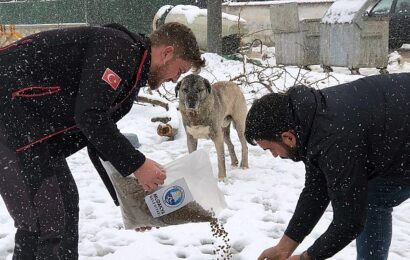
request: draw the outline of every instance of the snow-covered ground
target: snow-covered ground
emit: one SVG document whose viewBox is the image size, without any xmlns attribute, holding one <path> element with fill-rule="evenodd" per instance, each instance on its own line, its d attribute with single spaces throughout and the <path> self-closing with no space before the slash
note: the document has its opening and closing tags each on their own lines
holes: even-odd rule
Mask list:
<svg viewBox="0 0 410 260">
<path fill-rule="evenodd" d="M 212 254 L 220 241 L 213 237 L 209 223 L 199 223 L 165 227 L 142 233 L 131 230 L 124 230 L 119 207 L 115 207 L 103 184 L 88 158 L 84 149 L 67 159 L 79 189 L 80 197 L 80 234 L 79 251 L 81 260 L 147 260 L 196 259 L 200 260 L 213 259 L 224 259 L 224 255 Z M 218 185 L 225 196 L 228 206 L 218 217 L 227 231 L 234 260 L 255 260 L 262 250 L 275 244 L 281 236 L 291 216 L 299 194 L 302 190 L 304 178 L 304 167 L 302 163 L 297 163 L 287 160 L 276 159 L 258 147 L 250 146 L 249 151 L 250 168 L 245 170 L 231 167 L 227 157 L 227 181 Z M 168 141 L 156 134 L 157 123 L 151 123 L 151 117 L 169 115 L 180 115 L 174 111 L 168 112 L 162 107 L 153 107 L 147 104 L 136 104 L 128 115 L 120 121 L 118 125 L 122 132 L 137 133 L 142 145 L 140 149 L 146 156 L 164 164 L 187 154 L 185 135 L 181 124 L 176 140 Z M 297 76 L 304 76 L 301 82 L 321 88 L 354 80 L 361 76 L 351 76 L 349 70 L 339 67 L 328 77 L 318 66 L 310 72 L 290 67 L 276 80 L 274 89 L 282 89 L 293 85 Z M 410 200 L 395 208 L 393 215 L 394 234 L 389 259 L 396 260 L 410 259 L 410 218 Z M 238 61 L 226 60 L 214 54 L 204 54 L 209 66 L 200 73 L 212 82 L 234 78 L 243 71 L 242 63 Z M 0 260 L 11 258 L 15 228 L 3 202 L 0 200 Z M 300 252 L 308 248 L 319 235 L 326 229 L 332 218 L 332 209 L 329 207 L 317 226 L 295 252 Z M 267 89 L 260 85 L 241 85 L 250 106 L 253 99 L 267 93 Z M 400 54 L 393 54 L 388 69 L 391 73 L 410 72 L 410 63 L 400 62 Z M 211 140 L 199 140 L 199 147 L 208 150 L 215 176 L 217 171 L 216 151 Z M 331 259 L 355 259 L 355 243 L 353 242 Z M 360 72 L 365 75 L 378 74 L 377 69 L 361 69 Z M 241 146 L 233 130 L 232 138 L 238 154 Z M 167 84 L 161 91 L 164 95 L 166 90 L 173 92 L 173 84 Z M 253 65 L 246 65 L 247 72 L 252 71 Z"/>
</svg>

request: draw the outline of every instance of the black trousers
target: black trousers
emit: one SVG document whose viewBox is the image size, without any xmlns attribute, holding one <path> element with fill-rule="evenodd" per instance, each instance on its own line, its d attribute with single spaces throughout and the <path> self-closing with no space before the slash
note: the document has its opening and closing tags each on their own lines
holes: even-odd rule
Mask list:
<svg viewBox="0 0 410 260">
<path fill-rule="evenodd" d="M 45 145 L 40 148 L 34 147 L 23 153 L 16 153 L 6 145 L 6 138 L 4 128 L 0 125 L 0 193 L 13 220 L 17 229 L 15 237 L 15 244 L 13 260 L 69 260 L 78 259 L 78 242 L 79 198 L 77 188 L 64 156 L 53 155 Z"/>
</svg>

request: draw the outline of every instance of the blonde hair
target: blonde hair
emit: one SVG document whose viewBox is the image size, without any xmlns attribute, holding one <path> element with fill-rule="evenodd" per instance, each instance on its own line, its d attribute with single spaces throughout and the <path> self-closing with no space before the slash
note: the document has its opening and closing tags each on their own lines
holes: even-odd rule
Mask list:
<svg viewBox="0 0 410 260">
<path fill-rule="evenodd" d="M 201 68 L 205 66 L 205 59 L 201 58 L 200 50 L 195 36 L 190 28 L 180 23 L 175 22 L 165 23 L 149 35 L 150 40 L 153 47 L 157 46 L 166 45 L 170 45 L 174 46 L 175 50 L 175 54 L 177 57 L 190 62 L 192 64 L 194 71 L 198 72 Z"/>
</svg>

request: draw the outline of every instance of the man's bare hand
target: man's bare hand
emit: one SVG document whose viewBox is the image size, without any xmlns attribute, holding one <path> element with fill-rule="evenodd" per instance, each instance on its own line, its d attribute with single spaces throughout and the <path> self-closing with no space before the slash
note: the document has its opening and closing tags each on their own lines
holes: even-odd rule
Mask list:
<svg viewBox="0 0 410 260">
<path fill-rule="evenodd" d="M 159 185 L 163 184 L 166 177 L 166 174 L 164 169 L 161 165 L 154 161 L 150 159 L 146 158 L 146 159 L 143 165 L 141 166 L 133 173 L 136 178 L 143 189 L 147 191 L 151 191 L 157 189 Z"/>
<path fill-rule="evenodd" d="M 294 255 L 290 256 L 287 260 L 298 260 L 302 259 L 305 260 L 309 260 L 311 259 L 307 253 L 306 251 L 304 252 L 300 255 Z M 303 259 L 302 257 L 303 254 Z"/>
<path fill-rule="evenodd" d="M 262 253 L 258 258 L 258 260 L 287 260 L 292 254 L 298 246 L 298 243 L 287 236 L 283 234 L 283 236 L 277 245 L 269 248 L 263 251 Z"/>
<path fill-rule="evenodd" d="M 287 260 L 291 253 L 292 252 L 282 250 L 280 247 L 276 246 L 272 247 L 271 247 L 263 251 L 261 255 L 258 258 L 258 260 Z"/>
</svg>

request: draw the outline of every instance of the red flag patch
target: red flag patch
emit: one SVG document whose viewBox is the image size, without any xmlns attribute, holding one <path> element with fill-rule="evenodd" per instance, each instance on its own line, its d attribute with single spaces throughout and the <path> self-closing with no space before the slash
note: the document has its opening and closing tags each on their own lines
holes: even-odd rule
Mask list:
<svg viewBox="0 0 410 260">
<path fill-rule="evenodd" d="M 122 79 L 114 72 L 111 69 L 107 68 L 104 73 L 102 79 L 107 83 L 115 90 L 116 90 L 120 83 Z"/>
</svg>

